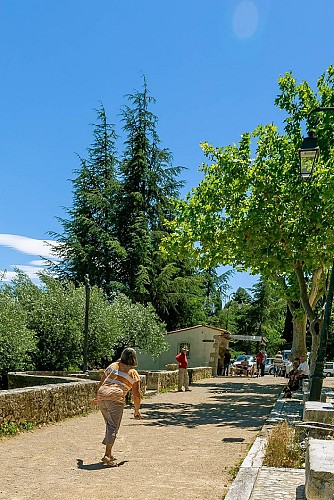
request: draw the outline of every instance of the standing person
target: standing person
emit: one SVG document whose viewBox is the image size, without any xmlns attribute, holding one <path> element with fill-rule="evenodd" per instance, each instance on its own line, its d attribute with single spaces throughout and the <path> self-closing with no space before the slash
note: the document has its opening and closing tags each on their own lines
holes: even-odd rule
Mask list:
<svg viewBox="0 0 334 500">
<path fill-rule="evenodd" d="M 92 402 L 98 405 L 106 424 L 105 436 L 102 442 L 106 447 L 104 455 L 101 460 L 107 465 L 114 465 L 115 458 L 112 455 L 112 448 L 116 438 L 120 425 L 124 408 L 126 394 L 132 389 L 134 402 L 134 417 L 141 420 L 140 405 L 141 400 L 140 391 L 140 376 L 135 368 L 137 365 L 137 358 L 135 350 L 131 348 L 125 348 L 121 354 L 120 359 L 107 367 L 98 386 L 97 397 Z"/>
<path fill-rule="evenodd" d="M 190 391 L 189 386 L 188 366 L 188 361 L 187 356 L 188 348 L 185 346 L 183 346 L 180 353 L 175 357 L 176 361 L 179 363 L 178 378 L 178 391 L 181 392 L 182 390 L 183 385 L 185 389 L 185 391 Z"/>
<path fill-rule="evenodd" d="M 231 357 L 231 355 L 229 349 L 227 349 L 224 354 L 223 369 L 223 376 L 228 376 L 229 372 L 229 368 Z"/>
<path fill-rule="evenodd" d="M 261 350 L 256 354 L 255 359 L 256 357 L 257 371 L 257 376 L 264 376 L 264 372 L 265 356 L 263 351 Z"/>
<path fill-rule="evenodd" d="M 273 360 L 274 372 L 274 377 L 279 376 L 281 369 L 283 365 L 283 357 L 281 351 L 278 351 L 275 356 Z"/>
</svg>

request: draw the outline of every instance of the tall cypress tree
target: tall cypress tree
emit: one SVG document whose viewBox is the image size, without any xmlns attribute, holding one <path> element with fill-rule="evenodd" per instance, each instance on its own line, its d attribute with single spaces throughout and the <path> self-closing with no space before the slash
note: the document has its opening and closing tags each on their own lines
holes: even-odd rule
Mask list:
<svg viewBox="0 0 334 500">
<path fill-rule="evenodd" d="M 144 303 L 152 300 L 152 292 L 153 284 L 159 272 L 158 246 L 161 240 L 165 218 L 170 216 L 172 198 L 178 196 L 180 187 L 184 184 L 177 179 L 182 167 L 172 167 L 172 156 L 169 150 L 160 147 L 160 140 L 157 133 L 157 118 L 149 109 L 149 104 L 156 102 L 149 93 L 145 79 L 143 89 L 127 96 L 130 104 L 123 108 L 122 118 L 124 123 L 123 129 L 127 135 L 125 143 L 126 148 L 121 166 L 122 186 L 118 218 L 120 243 L 127 250 L 127 258 L 124 268 L 124 275 L 128 293 L 134 300 Z"/>
<path fill-rule="evenodd" d="M 117 158 L 115 144 L 117 137 L 113 126 L 108 124 L 104 106 L 97 110 L 97 123 L 94 127 L 94 142 L 88 149 L 88 159 L 80 158 L 81 167 L 76 171 L 77 176 L 73 181 L 73 207 L 67 210 L 68 219 L 59 219 L 64 229 L 63 234 L 51 233 L 59 243 L 54 249 L 61 260 L 54 270 L 61 276 L 80 282 L 84 282 L 84 276 L 88 273 L 91 284 L 99 286 L 109 295 L 115 290 L 122 288 L 120 271 L 122 267 L 121 263 L 125 256 L 125 252 L 120 245 L 116 233 L 117 203 L 120 186 L 117 177 Z"/>
</svg>

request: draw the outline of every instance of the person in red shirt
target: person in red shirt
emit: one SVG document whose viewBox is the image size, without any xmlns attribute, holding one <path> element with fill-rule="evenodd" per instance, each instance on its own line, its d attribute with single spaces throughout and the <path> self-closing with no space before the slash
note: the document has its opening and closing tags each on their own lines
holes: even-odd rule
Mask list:
<svg viewBox="0 0 334 500">
<path fill-rule="evenodd" d="M 261 350 L 256 354 L 257 372 L 257 376 L 264 376 L 264 375 L 265 355 L 263 351 Z"/>
<path fill-rule="evenodd" d="M 188 363 L 187 354 L 188 350 L 186 346 L 184 346 L 181 351 L 175 358 L 178 363 L 179 363 L 178 380 L 178 391 L 182 391 L 182 388 L 184 385 L 185 391 L 190 391 L 189 386 L 189 379 L 187 367 L 188 367 Z"/>
</svg>

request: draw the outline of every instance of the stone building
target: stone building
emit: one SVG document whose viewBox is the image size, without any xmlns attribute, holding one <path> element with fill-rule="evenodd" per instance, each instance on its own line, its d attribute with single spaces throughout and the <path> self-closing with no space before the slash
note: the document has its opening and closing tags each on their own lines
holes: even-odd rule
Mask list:
<svg viewBox="0 0 334 500">
<path fill-rule="evenodd" d="M 189 368 L 196 367 L 212 367 L 212 374 L 216 375 L 220 368 L 225 351 L 228 349 L 230 336 L 226 330 L 208 325 L 196 325 L 196 326 L 185 328 L 178 330 L 167 332 L 165 339 L 170 348 L 154 360 L 149 354 L 144 351 L 137 351 L 138 355 L 138 370 L 165 370 L 167 364 L 171 364 L 176 363 L 175 358 L 185 344 L 189 348 L 188 356 Z"/>
</svg>

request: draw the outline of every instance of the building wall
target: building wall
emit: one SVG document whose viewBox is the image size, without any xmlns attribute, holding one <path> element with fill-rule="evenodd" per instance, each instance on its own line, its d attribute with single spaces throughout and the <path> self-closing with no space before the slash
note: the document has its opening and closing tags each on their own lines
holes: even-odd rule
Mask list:
<svg viewBox="0 0 334 500">
<path fill-rule="evenodd" d="M 167 334 L 165 339 L 169 346 L 168 351 L 164 352 L 155 360 L 148 354 L 143 351 L 137 351 L 138 357 L 138 370 L 164 370 L 166 364 L 175 363 L 175 357 L 180 351 L 181 346 L 185 344 L 189 347 L 189 355 L 188 359 L 189 367 L 207 367 L 212 366 L 213 359 L 216 359 L 214 353 L 216 350 L 216 338 L 220 331 L 206 326 L 200 326 L 196 328 L 181 330 L 173 333 Z M 228 344 L 228 340 L 221 338 L 222 345 L 227 348 Z"/>
</svg>

